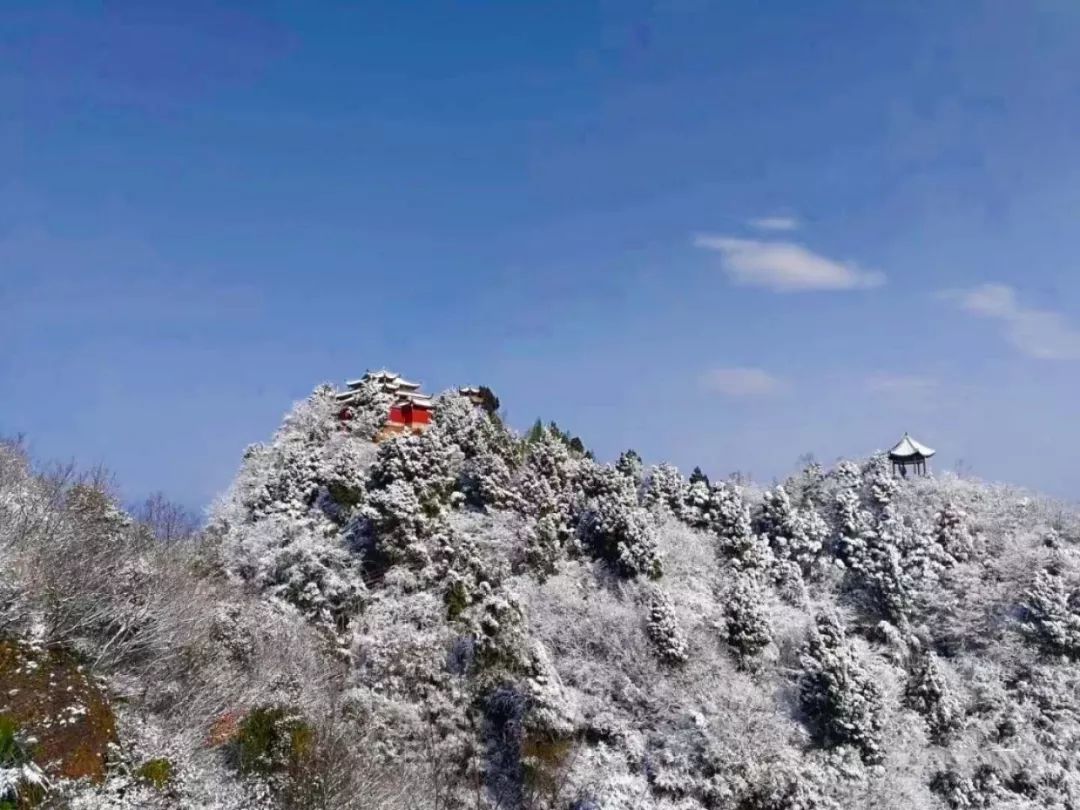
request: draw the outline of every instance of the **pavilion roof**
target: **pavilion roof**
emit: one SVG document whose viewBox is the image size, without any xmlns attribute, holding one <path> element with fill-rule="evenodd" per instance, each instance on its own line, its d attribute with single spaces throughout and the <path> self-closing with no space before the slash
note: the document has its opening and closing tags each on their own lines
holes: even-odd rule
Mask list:
<svg viewBox="0 0 1080 810">
<path fill-rule="evenodd" d="M 912 438 L 909 434 L 905 433 L 903 437 L 889 452 L 890 458 L 899 459 L 907 459 L 917 457 L 929 458 L 935 455 L 936 451 L 924 445 Z"/>
</svg>

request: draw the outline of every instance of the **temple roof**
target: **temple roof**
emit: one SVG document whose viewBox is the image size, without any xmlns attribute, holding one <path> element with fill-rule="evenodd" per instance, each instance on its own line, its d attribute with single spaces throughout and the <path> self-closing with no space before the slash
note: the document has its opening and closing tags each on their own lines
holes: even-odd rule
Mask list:
<svg viewBox="0 0 1080 810">
<path fill-rule="evenodd" d="M 409 403 L 422 407 L 433 408 L 433 397 L 421 392 L 419 383 L 407 380 L 396 373 L 385 369 L 374 371 L 367 371 L 362 378 L 354 380 L 347 380 L 346 385 L 348 390 L 336 394 L 338 401 L 347 403 L 359 394 L 362 387 L 366 384 L 373 383 L 380 391 L 396 396 L 395 405 L 399 406 Z"/>
<path fill-rule="evenodd" d="M 402 406 L 408 404 L 421 407 L 429 408 L 433 407 L 434 403 L 433 397 L 426 395 L 407 392 L 402 392 L 396 404 Z"/>
<path fill-rule="evenodd" d="M 936 451 L 922 444 L 905 433 L 902 439 L 889 452 L 890 458 L 897 459 L 908 459 L 918 457 L 928 458 L 935 455 Z"/>
<path fill-rule="evenodd" d="M 361 379 L 346 380 L 346 386 L 351 389 L 358 388 L 368 382 L 374 382 L 388 389 L 402 389 L 415 390 L 420 388 L 420 383 L 409 381 L 397 374 L 384 369 L 377 371 L 368 371 Z"/>
</svg>

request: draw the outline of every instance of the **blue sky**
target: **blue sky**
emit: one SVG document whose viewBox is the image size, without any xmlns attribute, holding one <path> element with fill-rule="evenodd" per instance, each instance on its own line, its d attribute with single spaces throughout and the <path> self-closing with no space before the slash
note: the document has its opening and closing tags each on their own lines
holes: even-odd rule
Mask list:
<svg viewBox="0 0 1080 810">
<path fill-rule="evenodd" d="M 803 452 L 826 462 L 888 446 L 906 429 L 940 451 L 938 468 L 955 466 L 1073 499 L 1080 490 L 1080 265 L 1080 7 L 1073 2 L 930 3 L 625 1 L 590 3 L 4 3 L 0 50 L 0 434 L 25 433 L 38 456 L 107 464 L 131 499 L 158 489 L 197 507 L 228 484 L 246 444 L 268 437 L 289 405 L 316 385 L 386 365 L 438 389 L 467 382 L 492 385 L 518 427 L 542 415 L 582 435 L 603 459 L 633 445 L 648 459 L 767 479 L 788 473 Z"/>
</svg>

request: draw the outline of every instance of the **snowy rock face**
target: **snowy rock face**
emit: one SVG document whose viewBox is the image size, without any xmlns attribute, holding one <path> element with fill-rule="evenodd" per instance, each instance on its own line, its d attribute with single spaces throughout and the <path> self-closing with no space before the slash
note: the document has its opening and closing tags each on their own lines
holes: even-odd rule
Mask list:
<svg viewBox="0 0 1080 810">
<path fill-rule="evenodd" d="M 373 442 L 383 416 L 377 391 L 358 396 L 349 420 L 341 421 L 332 389 L 322 388 L 294 408 L 270 442 L 249 449 L 233 486 L 214 507 L 207 531 L 188 548 L 162 548 L 106 503 L 49 504 L 45 484 L 10 458 L 0 468 L 0 563 L 8 571 L 0 604 L 10 637 L 46 637 L 84 655 L 118 702 L 117 746 L 102 785 L 50 785 L 72 807 L 285 807 L 444 810 L 575 810 L 1046 807 L 1080 807 L 1080 549 L 1080 518 L 1067 508 L 1005 488 L 955 478 L 898 480 L 881 458 L 807 469 L 768 489 L 682 474 L 671 465 L 647 466 L 630 450 L 612 464 L 598 463 L 566 432 L 540 425 L 521 437 L 456 392 L 437 397 L 430 430 Z M 111 574 L 64 586 L 40 575 L 40 555 L 16 536 L 33 524 L 36 539 L 78 535 L 63 526 L 74 512 L 97 539 L 89 549 Z"/>
</svg>

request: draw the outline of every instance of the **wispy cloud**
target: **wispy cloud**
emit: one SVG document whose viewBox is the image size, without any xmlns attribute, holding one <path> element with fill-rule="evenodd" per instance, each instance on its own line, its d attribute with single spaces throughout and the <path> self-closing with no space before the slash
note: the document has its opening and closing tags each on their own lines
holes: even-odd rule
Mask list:
<svg viewBox="0 0 1080 810">
<path fill-rule="evenodd" d="M 762 369 L 750 367 L 728 367 L 708 370 L 701 375 L 700 383 L 705 389 L 731 397 L 758 397 L 776 395 L 787 389 L 787 383 L 778 377 Z"/>
<path fill-rule="evenodd" d="M 801 224 L 797 218 L 785 216 L 774 216 L 748 220 L 747 224 L 752 227 L 760 230 L 771 231 L 794 231 L 799 229 Z"/>
<path fill-rule="evenodd" d="M 993 283 L 962 290 L 943 291 L 940 296 L 951 301 L 964 310 L 976 316 L 996 321 L 1002 325 L 1005 337 L 1019 350 L 1032 357 L 1043 359 L 1080 359 L 1080 329 L 1074 326 L 1059 312 L 1026 306 L 1020 303 L 1015 289 L 1007 285 Z"/>
<path fill-rule="evenodd" d="M 824 290 L 832 291 L 866 289 L 882 285 L 886 281 L 883 273 L 862 269 L 853 263 L 834 260 L 816 253 L 799 244 L 779 241 L 764 241 L 704 234 L 694 237 L 695 246 L 720 253 L 723 269 L 735 283 L 750 286 L 759 286 L 778 292 L 794 292 Z"/>
<path fill-rule="evenodd" d="M 865 388 L 874 393 L 893 396 L 925 396 L 936 390 L 939 382 L 931 378 L 914 375 L 880 373 L 868 377 L 865 381 Z"/>
</svg>

